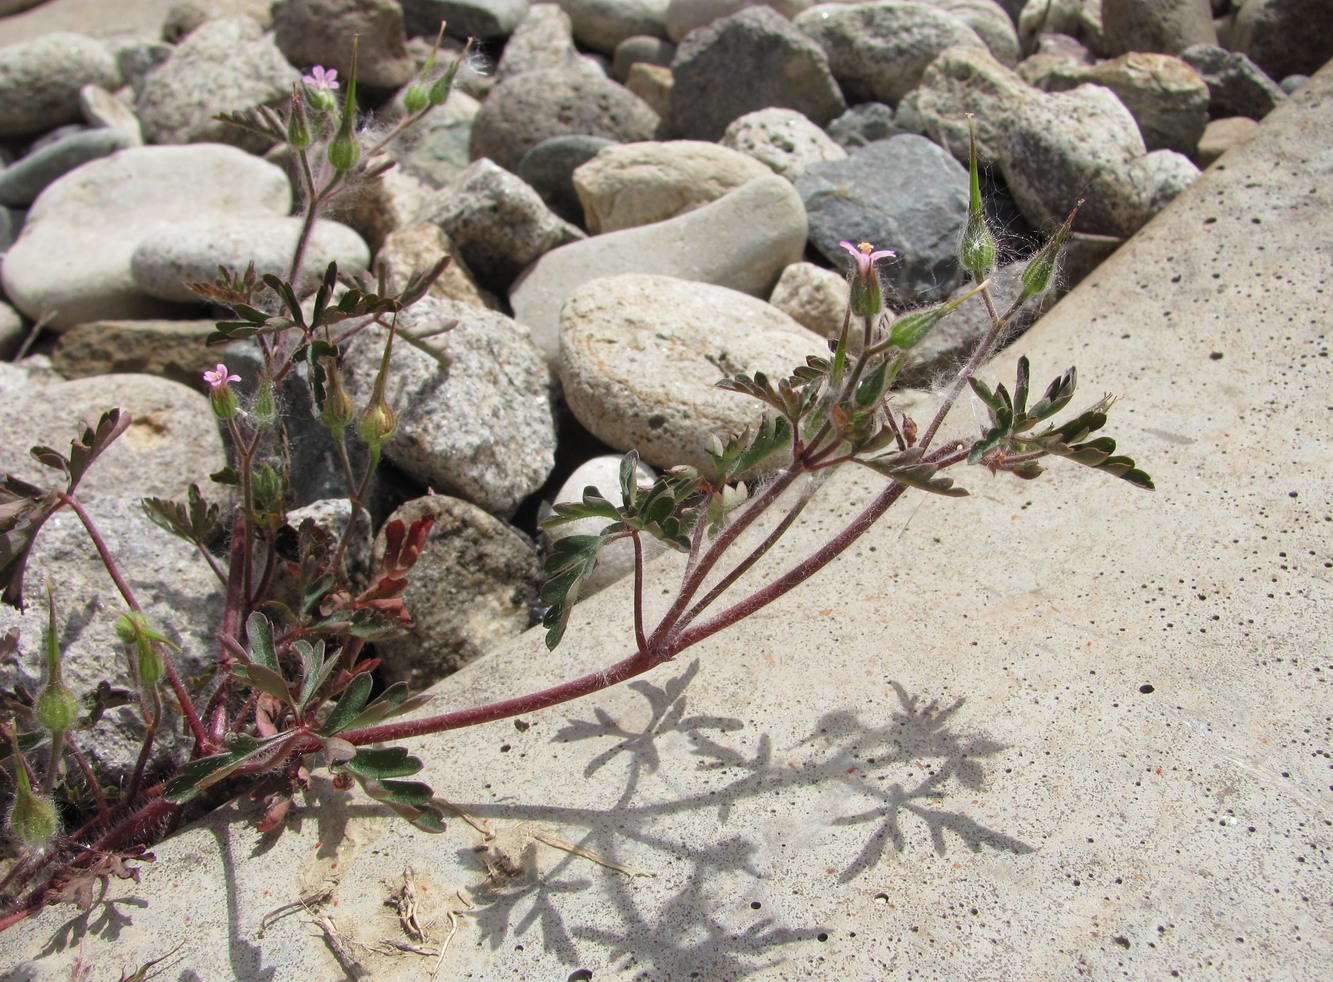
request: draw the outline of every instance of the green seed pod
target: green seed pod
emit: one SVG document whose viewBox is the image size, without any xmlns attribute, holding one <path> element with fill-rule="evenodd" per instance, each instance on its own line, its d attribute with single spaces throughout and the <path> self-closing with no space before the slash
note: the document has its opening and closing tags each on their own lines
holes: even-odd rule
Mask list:
<svg viewBox="0 0 1333 982">
<path fill-rule="evenodd" d="M 312 138 L 304 110 L 304 100 L 299 91 L 294 89 L 291 100 L 290 110 L 287 123 L 288 142 L 295 150 L 302 151 L 308 149 L 312 142 Z"/>
<path fill-rule="evenodd" d="M 421 81 L 413 81 L 404 92 L 403 100 L 405 109 L 409 114 L 414 115 L 425 109 L 430 104 L 427 90 Z"/>
<path fill-rule="evenodd" d="M 976 149 L 975 133 L 972 126 L 972 117 L 968 116 L 971 145 L 970 154 L 970 197 L 968 217 L 960 244 L 959 253 L 960 263 L 978 281 L 983 280 L 994 266 L 998 252 L 998 248 L 985 216 L 979 188 L 979 173 Z"/>
<path fill-rule="evenodd" d="M 394 412 L 381 395 L 369 404 L 361 413 L 358 423 L 359 434 L 364 442 L 373 449 L 380 447 L 396 430 L 396 418 Z"/>
<path fill-rule="evenodd" d="M 137 660 L 136 665 L 137 674 L 142 685 L 146 688 L 153 688 L 161 678 L 164 672 L 163 662 L 160 654 L 151 640 L 146 635 L 140 635 L 136 640 L 135 644 Z"/>
<path fill-rule="evenodd" d="M 224 385 L 212 388 L 209 394 L 211 406 L 216 417 L 221 420 L 228 420 L 235 416 L 237 409 L 237 399 L 235 393 L 229 386 Z"/>
<path fill-rule="evenodd" d="M 78 715 L 79 703 L 74 693 L 59 680 L 48 683 L 39 693 L 34 704 L 34 714 L 41 727 L 52 733 L 63 733 L 71 728 Z"/>
<path fill-rule="evenodd" d="M 273 426 L 277 418 L 275 402 L 274 386 L 271 377 L 266 376 L 261 383 L 255 398 L 252 411 L 255 422 L 261 428 L 267 429 Z"/>
<path fill-rule="evenodd" d="M 50 798 L 36 793 L 31 785 L 26 766 L 20 758 L 16 725 L 11 722 L 10 731 L 16 778 L 16 796 L 6 821 L 7 830 L 32 849 L 39 848 L 46 844 L 56 833 L 59 825 L 54 803 Z"/>
<path fill-rule="evenodd" d="M 1051 286 L 1067 238 L 1078 209 L 1077 205 L 1062 225 L 1042 249 L 1030 259 L 1021 276 L 1023 286 L 1022 301 L 1042 293 Z"/>
</svg>

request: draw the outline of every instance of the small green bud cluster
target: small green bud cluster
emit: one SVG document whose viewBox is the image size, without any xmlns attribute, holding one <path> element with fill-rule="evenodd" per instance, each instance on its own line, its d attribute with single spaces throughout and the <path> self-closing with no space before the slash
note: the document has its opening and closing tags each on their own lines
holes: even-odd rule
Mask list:
<svg viewBox="0 0 1333 982">
<path fill-rule="evenodd" d="M 21 758 L 17 735 L 17 723 L 10 722 L 10 740 L 15 768 L 16 795 L 6 820 L 6 828 L 13 836 L 30 848 L 39 849 L 46 845 L 59 831 L 59 821 L 53 800 L 47 795 L 39 793 L 33 788 L 25 761 Z"/>
<path fill-rule="evenodd" d="M 430 107 L 439 106 L 447 100 L 458 72 L 467 59 L 471 46 L 471 38 L 467 41 L 463 50 L 439 77 L 431 79 L 444 29 L 442 23 L 431 53 L 416 79 L 409 85 L 404 93 L 404 107 L 410 115 L 416 115 Z"/>
<path fill-rule="evenodd" d="M 164 644 L 178 650 L 165 636 L 150 626 L 145 616 L 136 610 L 118 615 L 114 625 L 114 630 L 119 640 L 132 650 L 135 672 L 141 684 L 146 690 L 154 688 L 164 675 L 164 663 L 156 644 Z"/>
<path fill-rule="evenodd" d="M 960 264 L 979 282 L 984 280 L 994 267 L 997 259 L 998 247 L 985 215 L 980 192 L 976 141 L 972 118 L 969 113 L 970 157 L 969 168 L 970 190 L 968 215 L 959 248 Z"/>
</svg>

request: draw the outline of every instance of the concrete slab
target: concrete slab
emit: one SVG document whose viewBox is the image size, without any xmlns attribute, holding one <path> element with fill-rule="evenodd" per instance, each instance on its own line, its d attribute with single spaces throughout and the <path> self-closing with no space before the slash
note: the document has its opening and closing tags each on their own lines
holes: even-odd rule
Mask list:
<svg viewBox="0 0 1333 982">
<path fill-rule="evenodd" d="M 183 945 L 160 969 L 168 979 L 430 978 L 438 959 L 361 947 L 406 938 L 386 899 L 413 868 L 419 917 L 446 948 L 439 977 L 540 980 L 1240 978 L 1325 979 L 1333 956 L 1331 644 L 1333 525 L 1329 342 L 1333 209 L 1333 69 L 1326 69 L 1060 304 L 1021 342 L 1041 382 L 1076 361 L 1089 400 L 1108 388 L 1124 394 L 1112 430 L 1158 481 L 1154 497 L 1070 465 L 1031 485 L 965 474 L 975 496 L 960 502 L 915 497 L 810 584 L 641 682 L 511 721 L 418 741 L 429 781 L 494 836 L 490 841 L 457 817 L 443 836 L 423 836 L 352 797 L 303 817 L 277 840 L 260 840 L 232 807 L 161 846 L 139 885 L 116 883 L 88 914 L 50 909 L 4 937 L 16 979 L 57 978 L 87 940 L 83 957 L 128 970 Z M 535 689 L 628 653 L 627 591 L 617 586 L 580 608 L 566 645 L 548 656 L 536 631 L 438 687 L 442 708 Z M 875 483 L 850 474 L 837 480 L 790 548 L 801 553 L 851 516 Z M 330 884 L 332 904 L 266 919 L 264 915 Z M 341 966 L 313 922 L 321 916 L 346 936 Z M 631 870 L 622 874 L 560 846 L 572 842 Z M 996 377 L 1012 376 L 1013 351 L 1000 357 Z"/>
</svg>

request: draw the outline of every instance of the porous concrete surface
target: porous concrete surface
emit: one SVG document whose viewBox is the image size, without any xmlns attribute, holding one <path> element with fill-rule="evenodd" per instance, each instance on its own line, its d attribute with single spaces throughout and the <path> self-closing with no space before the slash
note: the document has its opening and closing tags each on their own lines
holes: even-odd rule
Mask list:
<svg viewBox="0 0 1333 982">
<path fill-rule="evenodd" d="M 965 473 L 973 497 L 957 501 L 913 495 L 844 557 L 797 591 L 640 681 L 542 712 L 414 742 L 436 789 L 495 836 L 489 841 L 453 813 L 445 835 L 421 835 L 354 796 L 305 812 L 276 840 L 256 836 L 242 802 L 161 845 L 139 884 L 115 882 L 92 911 L 47 910 L 3 938 L 17 979 L 61 978 L 79 950 L 110 972 L 179 950 L 157 969 L 163 978 L 308 979 L 345 975 L 314 920 L 346 933 L 341 948 L 375 978 L 428 979 L 435 956 L 381 954 L 352 942 L 408 941 L 386 899 L 410 866 L 432 950 L 448 939 L 439 978 L 557 980 L 1244 978 L 1325 979 L 1333 957 L 1329 711 L 1333 438 L 1328 355 L 1333 208 L 1333 69 L 1326 69 L 1061 302 L 1020 343 L 1034 365 L 1034 387 L 1077 362 L 1085 400 L 1121 392 L 1111 429 L 1158 481 L 1153 495 L 1070 464 L 1031 484 Z M 567 642 L 549 656 L 537 630 L 437 686 L 439 710 L 541 687 L 621 658 L 632 644 L 624 582 L 577 608 Z M 851 473 L 830 483 L 783 555 L 805 552 L 858 510 L 876 484 Z M 280 908 L 332 885 L 333 902 L 310 912 Z M 550 844 L 574 843 L 629 870 L 622 873 Z M 1000 356 L 992 376 L 1012 378 L 1013 350 Z"/>
</svg>

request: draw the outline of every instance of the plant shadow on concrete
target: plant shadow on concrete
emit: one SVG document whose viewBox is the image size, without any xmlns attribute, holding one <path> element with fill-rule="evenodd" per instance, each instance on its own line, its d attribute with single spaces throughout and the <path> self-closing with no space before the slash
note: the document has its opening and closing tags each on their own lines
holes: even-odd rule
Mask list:
<svg viewBox="0 0 1333 982">
<path fill-rule="evenodd" d="M 697 661 L 661 687 L 641 680 L 630 685 L 649 703 L 650 717 L 638 731 L 625 728 L 599 708 L 591 720 L 571 718 L 551 742 L 614 743 L 591 757 L 582 775 L 607 774 L 619 759 L 623 786 L 612 807 L 571 807 L 482 803 L 457 805 L 474 818 L 500 820 L 508 825 L 558 827 L 582 849 L 629 872 L 595 871 L 600 883 L 577 869 L 588 860 L 565 850 L 551 866 L 540 866 L 539 839 L 529 839 L 512 855 L 485 845 L 460 855 L 483 866 L 483 880 L 471 889 L 477 928 L 493 950 L 522 939 L 538 924 L 544 950 L 572 966 L 589 941 L 623 962 L 711 978 L 739 978 L 779 962 L 783 946 L 827 940 L 826 926 L 781 927 L 767 914 L 756 913 L 748 925 L 737 927 L 737 915 L 750 916 L 751 898 L 716 895 L 717 874 L 739 874 L 759 883 L 765 878 L 755 863 L 760 844 L 728 827 L 738 805 L 755 799 L 784 803 L 812 794 L 827 795 L 831 789 L 867 800 L 865 809 L 832 819 L 832 827 L 874 824 L 863 846 L 838 873 L 837 882 L 846 884 L 872 869 L 890 846 L 899 853 L 911 849 L 909 824 L 921 823 L 936 854 L 945 855 L 953 838 L 974 853 L 986 847 L 1015 854 L 1031 853 L 1035 848 L 1012 835 L 985 827 L 960 809 L 945 808 L 948 796 L 960 788 L 973 796 L 984 787 L 983 761 L 1007 748 L 982 734 L 957 731 L 953 725 L 963 700 L 942 708 L 892 683 L 900 707 L 881 725 L 869 724 L 843 709 L 823 715 L 812 734 L 777 753 L 767 733 L 748 745 L 728 737 L 747 726 L 738 718 L 690 713 L 686 689 L 700 667 Z M 657 745 L 662 737 L 688 738 L 698 771 L 735 773 L 728 783 L 663 801 L 644 802 L 642 778 L 670 767 Z M 647 847 L 668 862 L 690 864 L 684 887 L 657 909 L 645 909 L 632 880 L 661 870 L 635 870 L 624 855 L 626 840 Z M 615 932 L 589 924 L 568 926 L 561 896 L 590 889 L 614 909 Z M 686 845 L 661 820 L 713 811 L 719 837 L 704 849 Z M 793 768 L 788 758 L 803 751 L 810 755 Z"/>
</svg>

